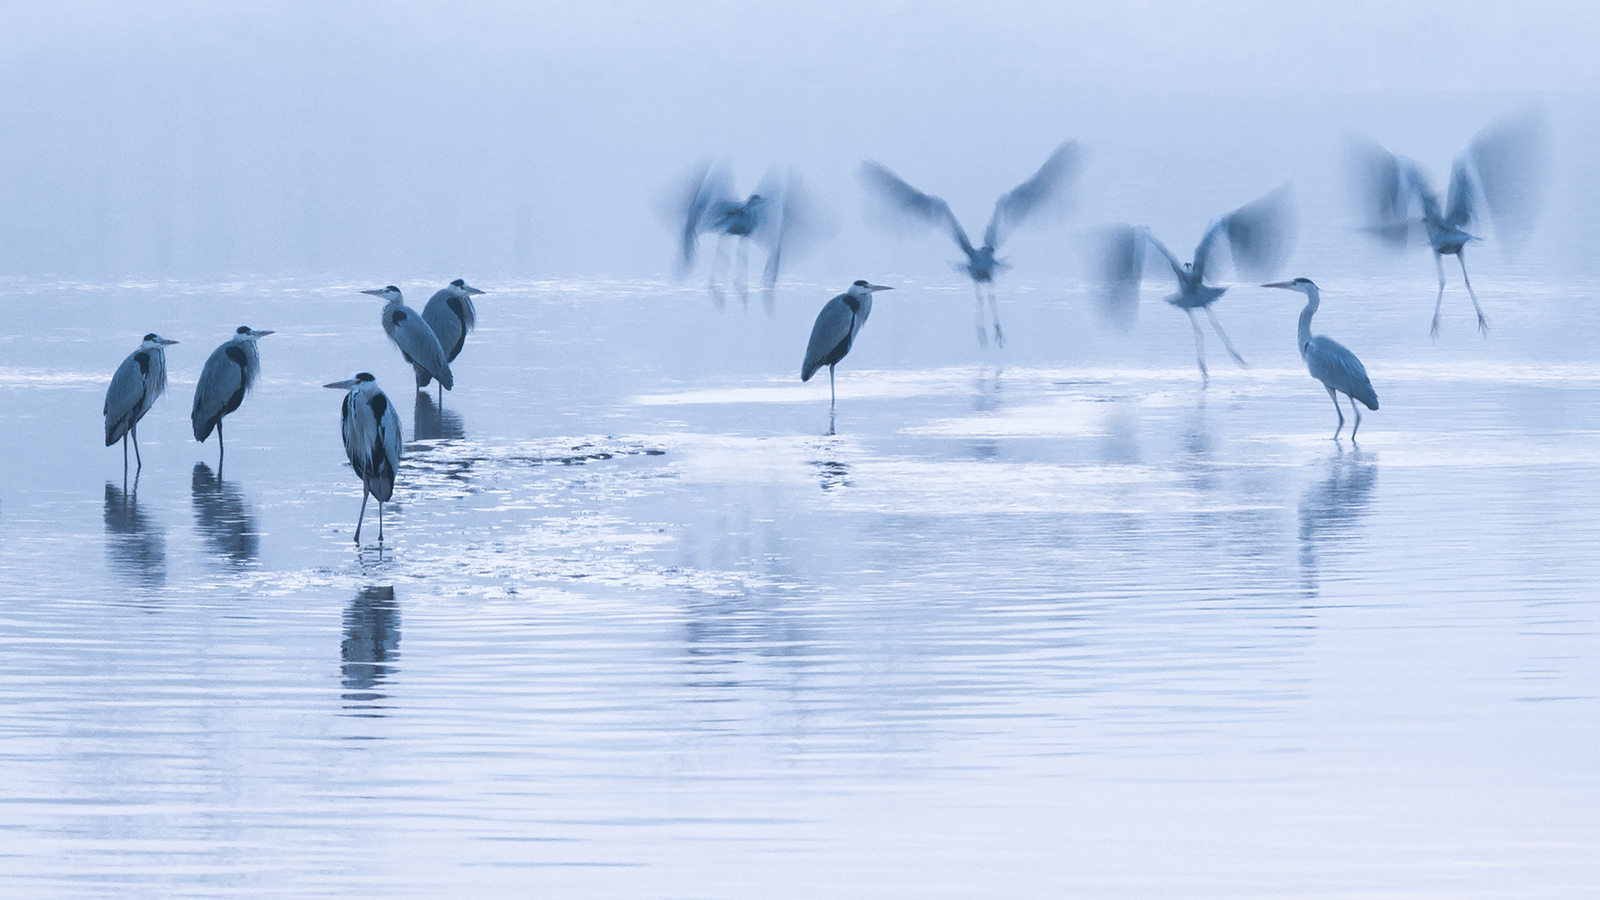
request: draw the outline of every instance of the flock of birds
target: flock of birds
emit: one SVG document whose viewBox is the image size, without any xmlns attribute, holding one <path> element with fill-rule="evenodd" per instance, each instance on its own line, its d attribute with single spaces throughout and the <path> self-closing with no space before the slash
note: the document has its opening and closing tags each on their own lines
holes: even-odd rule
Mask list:
<svg viewBox="0 0 1600 900">
<path fill-rule="evenodd" d="M 1369 234 L 1400 250 L 1418 235 L 1433 251 L 1440 280 L 1431 333 L 1436 341 L 1445 284 L 1442 256 L 1456 255 L 1483 334 L 1489 327 L 1467 275 L 1464 247 L 1480 237 L 1467 232 L 1485 205 L 1499 235 L 1514 239 L 1532 227 L 1542 176 L 1543 122 L 1535 112 L 1493 123 L 1478 134 L 1452 168 L 1446 203 L 1442 206 L 1419 165 L 1368 142 L 1353 148 Z M 1292 190 L 1288 184 L 1211 222 L 1187 264 L 1147 229 L 1118 224 L 1106 230 L 1098 255 L 1101 311 L 1112 324 L 1126 327 L 1136 316 L 1147 253 L 1155 253 L 1169 265 L 1178 289 L 1164 299 L 1191 319 L 1201 380 L 1208 383 L 1203 331 L 1194 311 L 1201 310 L 1233 359 L 1245 366 L 1211 307 L 1228 289 L 1214 283 L 1225 249 L 1236 271 L 1255 280 L 1271 277 L 1283 265 L 1293 244 L 1294 219 Z M 680 259 L 685 272 L 694 264 L 701 235 L 717 235 L 709 287 L 720 308 L 724 304 L 718 273 L 728 267 L 726 242 L 734 240 L 734 284 L 744 297 L 750 243 L 766 254 L 762 282 L 769 307 L 785 252 L 792 252 L 816 231 L 816 215 L 798 177 L 775 169 L 743 200 L 734 194 L 727 166 L 707 162 L 696 169 L 673 212 L 681 228 Z M 878 162 L 863 162 L 860 173 L 868 193 L 901 223 L 947 231 L 965 257 L 954 266 L 974 283 L 977 341 L 1004 346 L 993 280 L 1009 263 L 996 256 L 1003 241 L 1021 225 L 1063 210 L 1080 155 L 1075 141 L 1060 145 L 1032 176 L 998 198 L 979 247 L 974 244 L 944 199 L 918 190 Z M 454 389 L 451 369 L 477 319 L 472 297 L 484 293 L 458 279 L 436 293 L 418 315 L 394 285 L 362 292 L 385 300 L 380 323 L 414 371 L 419 392 L 437 380 L 441 391 Z M 364 489 L 355 537 L 358 544 L 368 498 L 378 500 L 380 544 L 383 505 L 392 495 L 401 449 L 401 428 L 394 406 L 368 371 L 324 386 L 345 391 L 341 429 L 347 456 Z M 1298 326 L 1298 346 L 1309 373 L 1326 388 L 1338 416 L 1335 441 L 1346 424 L 1338 395 L 1347 395 L 1355 420 L 1352 442 L 1361 425 L 1358 403 L 1377 411 L 1377 394 L 1360 359 L 1341 343 L 1310 331 L 1321 298 L 1317 284 L 1302 277 L 1261 285 L 1306 295 Z M 204 442 L 215 429 L 222 461 L 224 417 L 238 408 L 260 374 L 257 340 L 274 332 L 242 326 L 207 359 L 196 387 L 191 417 L 195 439 Z M 151 332 L 115 371 L 104 407 L 107 447 L 123 441 L 125 474 L 129 442 L 141 468 L 136 426 L 166 387 L 165 348 L 176 343 Z M 826 365 L 830 382 L 830 435 L 835 433 L 834 368 L 851 350 L 871 312 L 873 294 L 892 288 L 859 280 L 825 304 L 814 322 L 801 367 L 802 382 Z"/>
</svg>

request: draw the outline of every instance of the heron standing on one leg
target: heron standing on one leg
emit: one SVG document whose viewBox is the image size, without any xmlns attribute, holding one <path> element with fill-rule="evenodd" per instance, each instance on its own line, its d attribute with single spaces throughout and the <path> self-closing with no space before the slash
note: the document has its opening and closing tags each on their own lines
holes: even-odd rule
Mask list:
<svg viewBox="0 0 1600 900">
<path fill-rule="evenodd" d="M 381 315 L 382 325 L 386 333 L 401 351 L 405 360 L 415 367 L 417 389 L 425 387 L 430 379 L 437 379 L 445 390 L 453 390 L 453 378 L 444 349 L 439 338 L 421 315 L 404 303 L 401 291 L 393 284 L 380 289 L 365 290 L 360 293 L 376 296 L 387 301 Z"/>
<path fill-rule="evenodd" d="M 830 435 L 835 434 L 834 419 L 836 397 L 834 386 L 834 368 L 849 352 L 857 335 L 870 314 L 873 292 L 893 289 L 889 287 L 870 284 L 864 280 L 857 280 L 846 292 L 833 298 L 825 304 L 814 323 L 801 370 L 802 382 L 808 381 L 821 366 L 828 366 L 830 374 Z"/>
<path fill-rule="evenodd" d="M 1323 335 L 1312 335 L 1310 327 L 1312 319 L 1320 304 L 1320 294 L 1316 285 L 1309 279 L 1301 277 L 1292 281 L 1267 284 L 1262 286 L 1301 292 L 1309 298 L 1299 317 L 1298 342 L 1300 352 L 1312 376 L 1323 383 L 1336 408 L 1339 422 L 1333 437 L 1336 441 L 1345 421 L 1337 397 L 1338 392 L 1349 396 L 1355 422 L 1351 437 L 1354 444 L 1361 421 L 1361 415 L 1356 404 L 1358 400 L 1375 412 L 1379 407 L 1377 395 L 1363 365 L 1353 352 L 1336 341 Z"/>
<path fill-rule="evenodd" d="M 435 334 L 444 352 L 446 363 L 454 362 L 464 346 L 465 337 L 475 326 L 475 307 L 471 298 L 484 292 L 468 285 L 458 278 L 432 296 L 424 308 L 422 318 Z M 418 387 L 426 387 L 433 375 L 422 366 L 413 362 Z M 443 382 L 441 382 L 440 399 L 442 404 Z"/>
<path fill-rule="evenodd" d="M 1062 188 L 1075 169 L 1078 153 L 1077 142 L 1068 142 L 1059 146 L 1033 176 L 998 199 L 986 230 L 983 247 L 974 247 L 946 201 L 939 197 L 921 192 L 878 163 L 869 161 L 862 164 L 861 174 L 869 189 L 900 215 L 927 225 L 947 227 L 967 259 L 954 267 L 972 278 L 976 297 L 976 329 L 980 345 L 988 344 L 983 312 L 986 299 L 993 322 L 996 346 L 1003 346 L 1003 334 L 1000 326 L 993 284 L 994 275 L 1008 265 L 995 257 L 1001 242 L 1010 231 L 1046 208 L 1059 205 L 1065 194 Z"/>
<path fill-rule="evenodd" d="M 328 384 L 326 388 L 346 390 L 341 417 L 343 444 L 352 467 L 363 483 L 363 499 L 354 540 L 359 545 L 361 527 L 369 494 L 378 501 L 380 522 L 379 543 L 383 541 L 383 504 L 391 498 L 400 459 L 402 438 L 400 422 L 391 402 L 370 373 L 362 372 L 344 381 Z"/>
<path fill-rule="evenodd" d="M 106 446 L 111 446 L 121 438 L 124 445 L 124 475 L 127 470 L 127 443 L 131 434 L 137 468 L 143 470 L 137 442 L 137 425 L 166 387 L 166 372 L 164 348 L 179 342 L 165 339 L 154 333 L 144 335 L 140 347 L 128 356 L 117 369 L 107 391 L 103 411 L 105 418 Z"/>
<path fill-rule="evenodd" d="M 1183 263 L 1147 229 L 1118 226 L 1112 229 L 1111 238 L 1101 267 L 1105 286 L 1103 304 L 1115 321 L 1130 322 L 1137 309 L 1145 246 L 1154 247 L 1169 264 L 1178 284 L 1178 291 L 1165 298 L 1168 303 L 1186 312 L 1194 332 L 1197 360 L 1204 386 L 1210 382 L 1204 356 L 1204 336 L 1193 310 L 1202 308 L 1227 351 L 1241 367 L 1247 365 L 1226 335 L 1211 307 L 1227 290 L 1205 284 L 1205 277 L 1215 270 L 1214 259 L 1219 239 L 1225 239 L 1236 269 L 1255 276 L 1270 277 L 1282 263 L 1293 243 L 1293 206 L 1291 190 L 1288 184 L 1212 222 L 1196 249 L 1192 263 Z"/>
<path fill-rule="evenodd" d="M 247 326 L 240 326 L 233 337 L 218 347 L 207 359 L 196 387 L 191 416 L 194 438 L 203 443 L 215 427 L 219 440 L 219 477 L 225 451 L 222 426 L 223 417 L 238 409 L 244 397 L 259 377 L 260 363 L 256 342 L 261 337 L 275 333 L 270 330 L 254 330 Z"/>
</svg>

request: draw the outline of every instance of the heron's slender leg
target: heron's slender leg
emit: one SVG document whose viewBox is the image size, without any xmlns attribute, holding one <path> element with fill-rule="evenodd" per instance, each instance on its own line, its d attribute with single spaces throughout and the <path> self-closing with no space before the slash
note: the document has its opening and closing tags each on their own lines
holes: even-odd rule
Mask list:
<svg viewBox="0 0 1600 900">
<path fill-rule="evenodd" d="M 1354 426 L 1352 430 L 1352 443 L 1355 443 L 1357 434 L 1361 423 L 1361 414 L 1355 398 L 1352 395 L 1349 399 L 1355 419 Z"/>
<path fill-rule="evenodd" d="M 1202 376 L 1203 387 L 1208 386 L 1209 378 L 1204 358 L 1204 348 L 1203 333 L 1191 309 L 1184 309 L 1190 319 L 1194 334 L 1197 354 L 1197 363 Z"/>
<path fill-rule="evenodd" d="M 735 264 L 736 270 L 733 276 L 735 289 L 739 296 L 744 309 L 748 310 L 748 239 L 741 236 L 737 241 L 735 249 Z"/>
<path fill-rule="evenodd" d="M 364 484 L 362 505 L 358 519 L 358 525 L 355 534 L 354 540 L 359 546 L 361 528 L 364 518 L 364 512 L 368 497 L 368 493 Z"/>
<path fill-rule="evenodd" d="M 984 301 L 981 283 L 974 279 L 975 298 L 976 302 L 975 311 L 975 324 L 979 345 L 987 348 L 988 341 L 984 318 Z"/>
<path fill-rule="evenodd" d="M 988 285 L 988 301 L 994 325 L 995 341 L 997 347 L 1003 347 L 1004 341 L 1000 323 L 998 318 L 997 301 L 992 281 Z"/>
<path fill-rule="evenodd" d="M 137 441 L 137 423 L 134 423 L 130 429 L 137 467 L 137 470 L 142 470 L 142 460 Z"/>
<path fill-rule="evenodd" d="M 719 312 L 725 310 L 725 298 L 717 282 L 719 266 L 725 265 L 726 252 L 725 243 L 729 235 L 719 234 L 711 265 L 708 285 L 708 289 Z"/>
<path fill-rule="evenodd" d="M 128 436 L 125 434 L 122 442 L 124 451 L 124 475 L 126 480 L 128 469 Z"/>
<path fill-rule="evenodd" d="M 1228 352 L 1236 361 L 1242 367 L 1248 368 L 1248 364 L 1236 350 L 1220 325 L 1219 321 L 1209 305 L 1204 308 L 1212 326 L 1219 336 Z"/>
<path fill-rule="evenodd" d="M 1436 252 L 1435 255 L 1436 267 L 1438 274 L 1439 286 L 1435 310 L 1431 326 L 1430 337 L 1436 341 L 1439 335 L 1442 300 L 1445 284 L 1445 278 L 1442 266 L 1442 255 Z"/>
<path fill-rule="evenodd" d="M 1478 327 L 1481 334 L 1486 338 L 1489 328 L 1486 318 L 1481 309 L 1471 286 L 1464 260 L 1464 250 L 1458 252 L 1458 259 L 1463 273 L 1463 277 L 1478 318 Z"/>
<path fill-rule="evenodd" d="M 1338 424 L 1333 438 L 1336 442 L 1344 424 L 1344 419 L 1341 408 L 1337 401 L 1337 395 L 1334 389 L 1330 386 L 1325 386 L 1327 391 L 1335 406 L 1336 412 L 1338 416 Z"/>
<path fill-rule="evenodd" d="M 379 518 L 380 522 L 379 543 L 381 546 L 383 539 L 383 513 L 384 505 L 383 501 L 379 501 Z"/>
<path fill-rule="evenodd" d="M 827 435 L 831 436 L 836 433 L 835 423 L 836 397 L 834 383 L 834 366 L 830 365 L 829 369 L 830 373 L 830 429 Z"/>
</svg>

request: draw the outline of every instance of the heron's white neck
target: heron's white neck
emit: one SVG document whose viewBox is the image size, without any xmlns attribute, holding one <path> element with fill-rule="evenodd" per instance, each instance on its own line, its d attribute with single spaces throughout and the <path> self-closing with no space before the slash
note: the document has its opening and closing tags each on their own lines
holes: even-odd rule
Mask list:
<svg viewBox="0 0 1600 900">
<path fill-rule="evenodd" d="M 1307 284 L 1304 289 L 1309 301 L 1300 314 L 1298 328 L 1298 343 L 1302 353 L 1311 339 L 1312 335 L 1310 326 L 1312 319 L 1320 304 L 1320 296 L 1317 286 Z"/>
</svg>

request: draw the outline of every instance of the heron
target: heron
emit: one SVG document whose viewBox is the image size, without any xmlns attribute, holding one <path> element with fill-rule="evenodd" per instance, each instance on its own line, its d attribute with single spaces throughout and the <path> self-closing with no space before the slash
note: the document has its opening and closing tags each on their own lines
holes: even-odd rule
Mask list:
<svg viewBox="0 0 1600 900">
<path fill-rule="evenodd" d="M 1438 340 L 1443 296 L 1446 282 L 1442 256 L 1455 255 L 1476 314 L 1479 332 L 1486 338 L 1490 327 L 1470 282 L 1464 257 L 1465 244 L 1483 239 L 1465 230 L 1481 218 L 1477 209 L 1480 199 L 1493 217 L 1497 235 L 1514 243 L 1532 229 L 1541 201 L 1545 153 L 1545 129 L 1542 115 L 1534 111 L 1494 121 L 1474 136 L 1466 151 L 1454 160 L 1444 207 L 1420 166 L 1413 160 L 1394 154 L 1372 141 L 1358 140 L 1351 147 L 1367 221 L 1364 230 L 1392 248 L 1404 249 L 1415 226 L 1424 231 L 1435 259 L 1439 287 L 1429 337 Z"/>
<path fill-rule="evenodd" d="M 327 388 L 347 391 L 342 407 L 341 421 L 343 442 L 350 464 L 363 483 L 363 500 L 354 539 L 358 545 L 368 497 L 376 498 L 379 505 L 379 544 L 383 539 L 383 504 L 391 498 L 400 459 L 402 435 L 399 418 L 386 394 L 379 388 L 373 374 L 360 372 L 345 380 L 323 385 Z"/>
<path fill-rule="evenodd" d="M 945 200 L 916 189 L 879 163 L 868 161 L 862 163 L 861 175 L 868 189 L 888 205 L 892 212 L 921 224 L 947 228 L 967 259 L 954 264 L 955 269 L 968 275 L 973 282 L 976 299 L 975 324 L 980 345 L 987 346 L 984 308 L 986 299 L 992 320 L 996 346 L 1003 347 L 1004 342 L 993 285 L 994 275 L 1010 265 L 995 256 L 1003 239 L 1028 219 L 1050 208 L 1060 206 L 1065 196 L 1064 185 L 1075 171 L 1079 153 L 1077 143 L 1072 141 L 1060 144 L 1034 175 L 998 199 L 984 235 L 983 246 L 975 247 Z"/>
<path fill-rule="evenodd" d="M 1296 291 L 1306 295 L 1308 301 L 1300 314 L 1298 329 L 1298 347 L 1312 377 L 1322 382 L 1334 404 L 1338 415 L 1338 425 L 1333 437 L 1336 442 L 1344 424 L 1344 418 L 1337 397 L 1339 392 L 1348 396 L 1355 419 L 1351 439 L 1354 444 L 1361 421 L 1361 415 L 1356 404 L 1358 400 L 1374 412 L 1380 408 L 1378 398 L 1363 364 L 1355 354 L 1339 342 L 1323 335 L 1312 335 L 1310 323 L 1320 304 L 1319 288 L 1308 278 L 1298 277 L 1291 281 L 1266 284 L 1261 286 Z"/>
<path fill-rule="evenodd" d="M 256 344 L 259 338 L 275 333 L 270 330 L 258 330 L 242 325 L 237 328 L 234 336 L 217 348 L 207 359 L 196 387 L 191 416 L 194 438 L 203 443 L 215 427 L 219 440 L 219 472 L 225 453 L 222 424 L 223 417 L 238 409 L 245 395 L 254 385 L 260 374 L 260 361 Z"/>
<path fill-rule="evenodd" d="M 808 381 L 818 369 L 825 365 L 830 369 L 830 435 L 835 434 L 834 421 L 836 398 L 834 387 L 834 368 L 849 352 L 857 335 L 870 314 L 873 293 L 894 288 L 869 283 L 864 280 L 856 280 L 846 292 L 833 298 L 825 304 L 814 323 L 801 369 L 802 382 Z"/>
<path fill-rule="evenodd" d="M 166 387 L 165 347 L 180 343 L 160 337 L 157 333 L 148 333 L 142 339 L 140 346 L 119 365 L 107 390 L 103 411 L 105 418 L 106 446 L 110 447 L 119 440 L 123 441 L 125 475 L 127 468 L 127 447 L 131 436 L 138 471 L 143 469 L 137 442 L 137 425 Z"/>
<path fill-rule="evenodd" d="M 475 326 L 475 307 L 471 298 L 485 292 L 465 284 L 463 279 L 458 278 L 432 296 L 424 308 L 422 318 L 435 334 L 445 354 L 446 363 L 453 362 L 461 352 L 466 336 Z M 420 364 L 413 363 L 418 387 L 426 387 L 432 379 L 431 373 Z M 441 402 L 443 385 L 441 381 Z"/>
<path fill-rule="evenodd" d="M 399 348 L 406 362 L 414 366 L 418 390 L 428 385 L 430 379 L 437 379 L 445 390 L 453 390 L 453 379 L 444 348 L 439 338 L 423 317 L 404 303 L 401 291 L 393 284 L 380 289 L 365 290 L 360 293 L 376 296 L 387 301 L 381 315 L 382 325 L 386 333 Z"/>
<path fill-rule="evenodd" d="M 686 273 L 694 264 L 701 234 L 718 234 L 717 246 L 710 269 L 709 286 L 720 309 L 724 302 L 717 284 L 719 268 L 726 266 L 725 246 L 730 237 L 736 241 L 734 284 L 742 299 L 746 299 L 749 242 L 757 243 L 766 253 L 762 282 L 768 312 L 773 312 L 772 297 L 785 253 L 803 247 L 805 240 L 821 230 L 819 218 L 798 174 L 775 167 L 769 169 L 754 192 L 741 201 L 733 191 L 731 170 L 725 163 L 710 161 L 695 167 L 672 213 L 681 225 L 680 266 Z"/>
<path fill-rule="evenodd" d="M 1242 367 L 1248 366 L 1226 334 L 1211 307 L 1228 289 L 1205 284 L 1207 276 L 1215 273 L 1219 240 L 1228 244 L 1235 269 L 1254 276 L 1270 277 L 1281 265 L 1293 242 L 1293 205 L 1291 185 L 1285 185 L 1211 222 L 1198 245 L 1191 263 L 1183 263 L 1145 227 L 1113 226 L 1101 269 L 1105 287 L 1102 303 L 1114 317 L 1127 322 L 1137 307 L 1146 246 L 1152 247 L 1167 261 L 1177 281 L 1178 290 L 1164 299 L 1187 314 L 1194 332 L 1197 363 L 1204 386 L 1210 384 L 1204 350 L 1204 334 L 1194 312 L 1202 309 L 1229 354 Z"/>
</svg>

